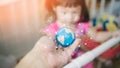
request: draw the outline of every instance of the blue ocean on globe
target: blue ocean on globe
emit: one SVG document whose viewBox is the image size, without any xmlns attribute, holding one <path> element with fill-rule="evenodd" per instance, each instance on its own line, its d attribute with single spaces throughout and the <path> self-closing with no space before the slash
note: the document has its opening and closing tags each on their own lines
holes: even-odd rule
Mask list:
<svg viewBox="0 0 120 68">
<path fill-rule="evenodd" d="M 63 27 L 65 28 L 61 28 L 56 34 L 56 41 L 59 46 L 66 47 L 70 46 L 75 40 L 75 35 L 73 31 L 69 28 L 67 27 Z"/>
</svg>

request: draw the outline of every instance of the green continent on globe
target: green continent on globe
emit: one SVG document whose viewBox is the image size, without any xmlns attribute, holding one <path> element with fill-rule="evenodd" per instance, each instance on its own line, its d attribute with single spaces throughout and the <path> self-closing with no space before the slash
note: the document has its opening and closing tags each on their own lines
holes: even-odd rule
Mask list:
<svg viewBox="0 0 120 68">
<path fill-rule="evenodd" d="M 56 42 L 57 42 L 59 46 L 66 47 L 70 46 L 74 41 L 75 39 L 75 35 L 71 29 L 66 27 L 62 28 L 56 33 Z"/>
</svg>

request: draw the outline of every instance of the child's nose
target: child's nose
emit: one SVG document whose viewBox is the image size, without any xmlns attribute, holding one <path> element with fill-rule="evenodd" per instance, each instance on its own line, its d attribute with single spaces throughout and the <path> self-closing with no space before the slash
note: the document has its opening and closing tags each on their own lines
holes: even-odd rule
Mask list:
<svg viewBox="0 0 120 68">
<path fill-rule="evenodd" d="M 70 22 L 71 20 L 72 22 L 72 17 L 73 19 L 72 14 L 67 14 L 66 16 L 66 20 Z"/>
</svg>

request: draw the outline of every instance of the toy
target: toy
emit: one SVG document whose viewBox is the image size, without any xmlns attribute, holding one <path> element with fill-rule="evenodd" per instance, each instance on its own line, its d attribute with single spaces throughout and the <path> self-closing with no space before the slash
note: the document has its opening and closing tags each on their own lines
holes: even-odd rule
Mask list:
<svg viewBox="0 0 120 68">
<path fill-rule="evenodd" d="M 100 30 L 103 31 L 113 31 L 117 30 L 117 24 L 115 23 L 115 19 L 113 15 L 110 15 L 106 13 L 103 14 L 97 18 L 93 19 L 92 25 L 94 26 L 92 27 L 96 27 L 95 30 L 97 27 L 98 31 Z M 99 26 L 100 28 L 98 28 Z M 100 27 L 100 26 L 101 26 L 102 27 Z"/>
<path fill-rule="evenodd" d="M 57 31 L 55 38 L 56 36 L 56 41 L 58 45 L 58 46 L 63 47 L 67 47 L 71 45 L 74 41 L 75 39 L 75 35 L 73 31 L 69 28 L 68 27 L 65 27 L 61 28 L 59 31 L 58 29 L 58 33 Z"/>
</svg>

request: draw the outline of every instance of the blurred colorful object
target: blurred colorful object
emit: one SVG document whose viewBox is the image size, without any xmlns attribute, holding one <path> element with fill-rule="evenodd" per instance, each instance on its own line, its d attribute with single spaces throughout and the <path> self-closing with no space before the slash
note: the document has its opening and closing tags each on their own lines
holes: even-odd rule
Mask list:
<svg viewBox="0 0 120 68">
<path fill-rule="evenodd" d="M 105 13 L 99 17 L 94 19 L 92 24 L 94 28 L 95 26 L 99 31 L 101 27 L 103 31 L 113 31 L 117 30 L 117 26 L 115 21 L 115 17 L 106 13 Z"/>
<path fill-rule="evenodd" d="M 75 39 L 75 35 L 71 29 L 66 27 L 62 28 L 57 32 L 56 37 L 56 42 L 57 42 L 59 46 L 66 47 L 70 46 L 74 41 Z"/>
<path fill-rule="evenodd" d="M 114 16 L 104 13 L 103 15 L 93 20 L 92 24 L 94 29 L 99 32 L 100 31 L 112 31 L 110 32 L 117 30 L 118 28 L 114 20 L 115 20 Z M 119 44 L 115 44 L 117 45 L 115 46 L 110 49 L 106 51 L 102 54 L 101 53 L 100 57 L 105 58 L 111 58 L 115 56 L 119 53 L 120 53 L 120 43 L 117 43 Z M 101 44 L 103 43 L 99 42 L 98 42 L 92 39 L 88 36 L 85 36 L 83 39 L 83 43 L 88 50 L 91 50 L 95 48 Z"/>
</svg>

